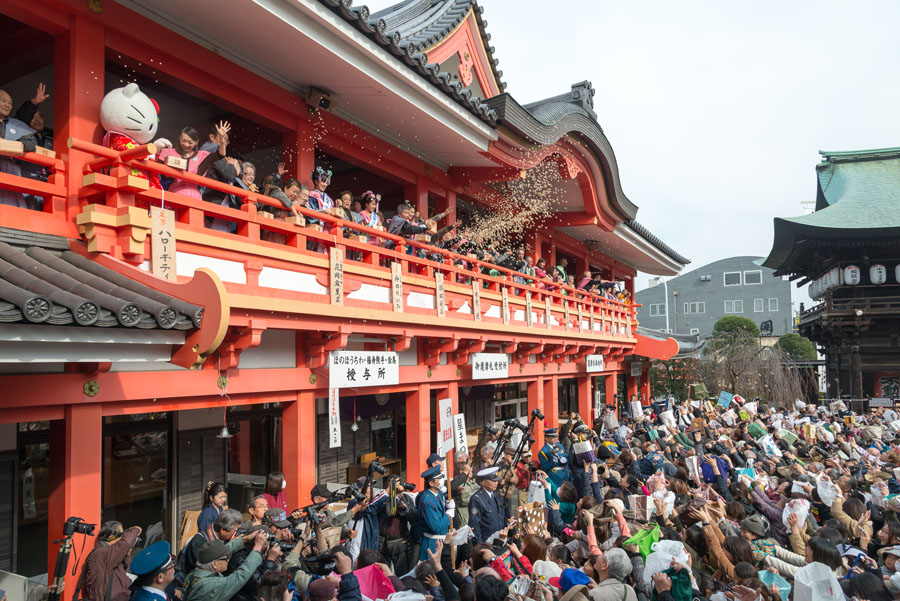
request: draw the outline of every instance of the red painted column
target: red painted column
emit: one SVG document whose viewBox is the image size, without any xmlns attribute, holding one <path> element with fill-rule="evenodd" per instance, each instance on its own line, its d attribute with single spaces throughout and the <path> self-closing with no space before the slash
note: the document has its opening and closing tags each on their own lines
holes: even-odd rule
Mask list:
<svg viewBox="0 0 900 601">
<path fill-rule="evenodd" d="M 406 397 L 407 481 L 416 484 L 417 490 L 423 490 L 423 483 L 420 475 L 425 469 L 425 461 L 431 452 L 432 442 L 435 436 L 431 429 L 430 402 L 430 388 L 428 384 L 420 384 L 417 390 L 407 393 Z"/>
<path fill-rule="evenodd" d="M 316 441 L 316 416 L 315 393 L 311 391 L 299 391 L 297 395 L 297 400 L 286 405 L 283 409 L 282 469 L 288 482 L 287 492 L 289 509 L 307 505 L 311 500 L 310 491 L 317 482 L 316 453 L 316 445 L 309 442 Z"/>
<path fill-rule="evenodd" d="M 452 402 L 452 412 L 453 416 L 459 412 L 458 390 L 458 382 L 448 382 L 446 386 L 437 390 L 436 398 L 438 402 L 438 407 L 441 399 L 451 398 Z M 447 468 L 446 472 L 449 481 L 453 476 L 455 447 L 455 437 L 454 440 L 454 445 L 452 449 L 446 453 L 445 462 Z M 438 420 L 438 429 L 440 429 L 440 416 L 437 416 Z M 422 468 L 424 471 L 424 462 Z"/>
<path fill-rule="evenodd" d="M 545 381 L 543 377 L 538 377 L 537 380 L 527 383 L 528 414 L 530 419 L 531 412 L 535 409 L 539 409 L 545 416 L 545 423 L 537 421 L 533 435 L 535 442 L 532 449 L 535 458 L 544 444 L 544 438 L 543 429 L 546 427 L 552 427 L 550 424 L 550 416 L 545 405 Z"/>
<path fill-rule="evenodd" d="M 591 428 L 593 421 L 593 416 L 592 412 L 593 406 L 593 400 L 591 380 L 591 375 L 586 375 L 577 377 L 578 403 L 578 412 L 586 424 Z"/>
<path fill-rule="evenodd" d="M 639 387 L 638 376 L 633 376 L 629 374 L 626 378 L 626 399 L 629 403 L 632 399 L 632 395 L 637 395 L 639 391 Z"/>
<path fill-rule="evenodd" d="M 559 389 L 557 376 L 544 377 L 544 405 L 545 427 L 549 428 L 554 427 L 559 427 L 559 418 L 560 414 L 559 407 Z"/>
<path fill-rule="evenodd" d="M 283 160 L 289 175 L 312 189 L 311 174 L 315 167 L 315 132 L 313 126 L 306 120 L 298 119 L 295 131 L 284 131 L 282 136 Z"/>
<path fill-rule="evenodd" d="M 606 375 L 605 390 L 606 399 L 605 403 L 607 407 L 613 406 L 617 408 L 616 397 L 618 386 L 618 374 L 615 372 Z"/>
<path fill-rule="evenodd" d="M 450 212 L 444 221 L 444 226 L 454 225 L 457 223 L 456 200 L 456 193 L 448 188 L 445 192 L 445 207 L 450 210 Z"/>
<path fill-rule="evenodd" d="M 54 40 L 54 129 L 54 149 L 58 156 L 69 155 L 68 172 L 68 199 L 65 207 L 54 207 L 53 211 L 65 209 L 68 218 L 73 219 L 80 210 L 81 203 L 77 193 L 81 185 L 84 163 L 91 158 L 83 153 L 67 148 L 67 138 L 73 137 L 91 142 L 100 143 L 102 135 L 99 110 L 104 93 L 105 55 L 104 30 L 98 21 L 79 14 L 71 15 L 70 30 Z"/>
<path fill-rule="evenodd" d="M 650 370 L 650 364 L 649 362 L 645 364 L 645 368 L 642 372 L 641 381 L 641 400 L 643 406 L 649 406 L 650 404 L 651 391 Z"/>
<path fill-rule="evenodd" d="M 409 184 L 404 187 L 405 200 L 417 211 L 419 211 L 423 218 L 427 218 L 428 208 L 428 192 L 427 181 L 425 177 L 417 174 L 415 182 Z"/>
<path fill-rule="evenodd" d="M 51 579 L 56 562 L 59 545 L 52 542 L 62 538 L 63 526 L 68 517 L 76 516 L 99 526 L 101 522 L 103 447 L 103 430 L 102 403 L 84 403 L 66 406 L 64 420 L 51 420 L 50 439 L 51 452 L 48 533 L 48 563 Z M 72 576 L 71 566 L 66 573 L 64 599 L 68 601 L 72 598 L 81 571 Z M 80 550 L 83 536 L 77 534 L 73 542 L 76 550 Z M 85 549 L 93 548 L 94 540 L 90 536 Z M 69 567 L 75 561 L 70 554 Z"/>
</svg>

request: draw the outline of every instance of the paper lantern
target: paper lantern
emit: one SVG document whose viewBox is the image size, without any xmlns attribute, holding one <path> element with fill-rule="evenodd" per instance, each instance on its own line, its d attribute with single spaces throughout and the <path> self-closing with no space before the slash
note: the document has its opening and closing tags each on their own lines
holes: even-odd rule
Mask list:
<svg viewBox="0 0 900 601">
<path fill-rule="evenodd" d="M 855 265 L 851 265 L 844 268 L 844 284 L 854 286 L 859 284 L 861 280 L 861 271 L 859 267 Z"/>
<path fill-rule="evenodd" d="M 885 266 L 881 264 L 875 264 L 870 266 L 869 271 L 870 280 L 872 284 L 880 285 L 885 283 L 887 279 L 887 270 Z"/>
<path fill-rule="evenodd" d="M 841 271 L 839 267 L 835 267 L 826 272 L 826 278 L 827 286 L 829 289 L 838 287 L 841 283 Z"/>
</svg>

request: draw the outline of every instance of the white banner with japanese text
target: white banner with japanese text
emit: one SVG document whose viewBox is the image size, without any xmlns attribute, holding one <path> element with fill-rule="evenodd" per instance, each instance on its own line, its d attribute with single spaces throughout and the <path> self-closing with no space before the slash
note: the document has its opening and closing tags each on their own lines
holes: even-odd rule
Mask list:
<svg viewBox="0 0 900 601">
<path fill-rule="evenodd" d="M 509 358 L 507 354 L 499 353 L 472 353 L 472 379 L 483 379 L 508 378 Z"/>
<path fill-rule="evenodd" d="M 438 439 L 438 453 L 443 456 L 452 451 L 454 446 L 453 429 L 452 398 L 438 399 L 439 426 Z"/>
<path fill-rule="evenodd" d="M 600 372 L 604 371 L 604 355 L 594 354 L 592 355 L 587 355 L 585 359 L 585 367 L 587 373 L 593 373 Z"/>
<path fill-rule="evenodd" d="M 328 418 L 329 430 L 329 448 L 336 448 L 341 446 L 341 432 L 340 419 L 339 396 L 339 390 L 336 388 L 329 388 Z"/>
<path fill-rule="evenodd" d="M 460 413 L 453 416 L 454 424 L 454 429 L 455 447 L 456 451 L 463 451 L 468 452 L 467 436 L 465 422 L 465 415 Z"/>
<path fill-rule="evenodd" d="M 331 388 L 354 388 L 370 386 L 395 385 L 399 384 L 399 360 L 397 352 L 369 351 L 331 351 L 329 358 L 329 384 Z"/>
</svg>

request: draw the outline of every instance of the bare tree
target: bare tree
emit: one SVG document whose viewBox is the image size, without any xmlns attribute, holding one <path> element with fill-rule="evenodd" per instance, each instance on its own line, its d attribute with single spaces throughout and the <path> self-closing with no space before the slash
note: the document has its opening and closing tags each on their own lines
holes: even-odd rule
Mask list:
<svg viewBox="0 0 900 601">
<path fill-rule="evenodd" d="M 748 398 L 758 397 L 764 401 L 783 407 L 791 407 L 795 399 L 803 397 L 800 373 L 789 355 L 779 347 L 760 346 L 758 338 L 740 328 L 715 334 L 707 346 L 708 352 L 701 368 L 704 379 L 711 391 L 723 389 Z"/>
</svg>

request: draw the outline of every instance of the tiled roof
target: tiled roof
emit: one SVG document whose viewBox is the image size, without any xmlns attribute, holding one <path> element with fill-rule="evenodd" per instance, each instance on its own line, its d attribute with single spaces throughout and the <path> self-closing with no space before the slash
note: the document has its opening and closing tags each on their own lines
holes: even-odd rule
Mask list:
<svg viewBox="0 0 900 601">
<path fill-rule="evenodd" d="M 489 125 L 495 125 L 497 114 L 478 97 L 474 95 L 458 81 L 453 81 L 451 73 L 441 71 L 440 65 L 428 62 L 426 54 L 419 51 L 417 45 L 408 40 L 404 43 L 404 38 L 398 30 L 391 31 L 387 27 L 387 23 L 383 18 L 373 22 L 367 6 L 352 8 L 352 0 L 319 0 L 321 4 L 329 8 L 361 32 L 395 56 L 477 117 Z"/>
<path fill-rule="evenodd" d="M 79 325 L 83 326 L 153 328 L 185 330 L 199 327 L 202 308 L 161 293 L 94 262 L 72 251 L 64 251 L 59 255 L 36 245 L 22 250 L 0 241 L 0 323 L 46 323 L 56 325 Z"/>
<path fill-rule="evenodd" d="M 637 233 L 653 246 L 677 262 L 686 265 L 692 261 L 681 255 L 661 240 L 644 226 L 632 219 L 625 222 L 627 226 Z"/>
</svg>

